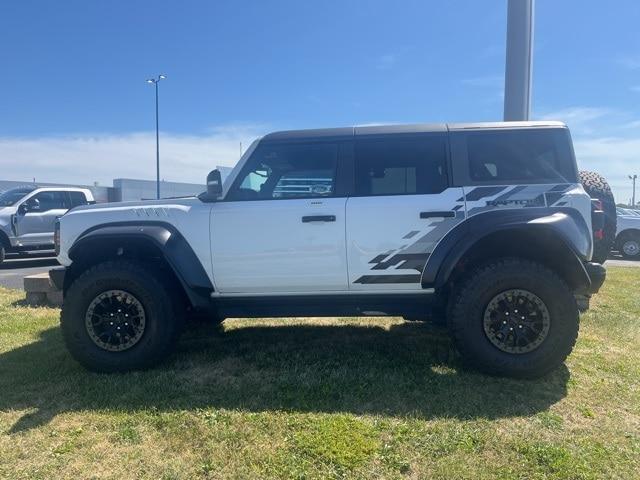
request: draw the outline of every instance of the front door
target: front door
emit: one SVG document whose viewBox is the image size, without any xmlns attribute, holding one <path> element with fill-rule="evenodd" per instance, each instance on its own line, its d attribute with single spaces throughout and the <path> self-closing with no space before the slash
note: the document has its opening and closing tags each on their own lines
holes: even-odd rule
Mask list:
<svg viewBox="0 0 640 480">
<path fill-rule="evenodd" d="M 68 209 L 68 204 L 66 192 L 62 191 L 42 191 L 27 199 L 19 206 L 18 211 L 15 215 L 15 229 L 16 235 L 21 245 L 25 246 L 34 245 L 53 245 L 53 236 L 56 219 L 63 215 Z"/>
<path fill-rule="evenodd" d="M 427 260 L 435 245 L 447 232 L 464 219 L 465 214 L 462 188 L 448 188 L 447 149 L 447 138 L 444 133 L 372 138 L 362 137 L 356 141 L 355 162 L 355 196 L 347 200 L 347 243 L 349 278 L 349 289 L 353 291 L 408 291 L 421 289 L 421 276 Z"/>
<path fill-rule="evenodd" d="M 336 191 L 336 181 L 339 144 L 328 142 L 298 143 L 294 144 L 262 142 L 245 165 L 223 201 L 214 204 L 212 209 L 211 236 L 214 279 L 217 291 L 223 294 L 264 294 L 297 293 L 312 294 L 347 290 L 347 278 L 345 236 L 345 198 Z"/>
</svg>

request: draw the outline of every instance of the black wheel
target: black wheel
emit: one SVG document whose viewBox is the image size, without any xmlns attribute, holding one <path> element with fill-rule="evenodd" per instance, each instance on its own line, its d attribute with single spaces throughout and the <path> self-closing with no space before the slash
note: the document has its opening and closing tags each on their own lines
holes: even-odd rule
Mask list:
<svg viewBox="0 0 640 480">
<path fill-rule="evenodd" d="M 640 260 L 640 233 L 632 232 L 622 232 L 618 237 L 616 241 L 617 249 L 622 256 L 627 259 L 634 260 Z"/>
<path fill-rule="evenodd" d="M 65 295 L 61 316 L 61 326 L 65 342 L 73 357 L 89 370 L 100 372 L 113 372 L 140 369 L 152 366 L 171 353 L 180 332 L 183 320 L 180 307 L 170 283 L 164 279 L 161 272 L 125 260 L 102 263 L 89 269 L 75 280 Z"/>
<path fill-rule="evenodd" d="M 617 218 L 615 201 L 609 185 L 605 178 L 596 172 L 586 171 L 580 171 L 579 176 L 584 189 L 592 198 L 596 198 L 601 201 L 605 217 L 603 232 L 602 238 L 594 238 L 594 250 L 592 258 L 592 262 L 603 263 L 608 258 L 610 251 L 614 244 L 616 234 L 617 222 Z"/>
<path fill-rule="evenodd" d="M 515 258 L 500 260 L 479 268 L 472 272 L 453 294 L 449 311 L 449 327 L 458 348 L 468 365 L 490 374 L 524 378 L 534 378 L 544 375 L 562 363 L 570 353 L 576 340 L 579 326 L 579 315 L 575 298 L 563 280 L 545 266 L 529 261 Z"/>
</svg>

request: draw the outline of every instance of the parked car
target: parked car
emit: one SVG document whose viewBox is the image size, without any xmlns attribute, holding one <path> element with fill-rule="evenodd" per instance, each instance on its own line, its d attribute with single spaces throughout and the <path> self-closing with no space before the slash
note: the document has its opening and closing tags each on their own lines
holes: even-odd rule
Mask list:
<svg viewBox="0 0 640 480">
<path fill-rule="evenodd" d="M 593 250 L 592 223 L 592 200 L 581 186 L 568 128 L 559 122 L 503 123 L 364 127 L 272 133 L 253 143 L 224 183 L 217 169 L 208 174 L 206 192 L 196 198 L 96 205 L 76 208 L 59 219 L 58 259 L 64 267 L 51 271 L 51 277 L 64 293 L 61 324 L 65 342 L 73 357 L 92 371 L 111 372 L 150 367 L 170 353 L 182 328 L 185 310 L 202 310 L 216 322 L 228 317 L 386 315 L 417 319 L 444 312 L 452 336 L 468 364 L 489 373 L 519 377 L 538 377 L 559 365 L 571 351 L 578 333 L 579 310 L 588 308 L 589 298 L 605 280 L 605 268 L 590 261 Z"/>
<path fill-rule="evenodd" d="M 622 215 L 627 216 L 640 216 L 640 210 L 633 209 L 629 208 L 616 207 L 617 215 L 620 216 Z"/>
<path fill-rule="evenodd" d="M 11 189 L 0 194 L 0 263 L 3 262 L 7 253 L 21 254 L 31 250 L 54 250 L 54 226 L 57 218 L 65 214 L 69 209 L 79 206 L 95 203 L 91 191 L 87 189 L 71 187 L 47 187 L 25 186 Z"/>
<path fill-rule="evenodd" d="M 624 258 L 634 260 L 640 260 L 640 216 L 632 214 L 628 214 L 628 209 L 618 209 L 623 212 L 617 216 L 617 228 L 615 245 L 617 250 Z"/>
</svg>

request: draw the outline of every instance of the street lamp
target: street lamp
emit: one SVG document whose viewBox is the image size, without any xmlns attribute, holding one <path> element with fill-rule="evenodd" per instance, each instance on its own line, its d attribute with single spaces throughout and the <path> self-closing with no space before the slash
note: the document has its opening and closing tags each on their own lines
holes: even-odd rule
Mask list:
<svg viewBox="0 0 640 480">
<path fill-rule="evenodd" d="M 159 126 L 158 103 L 158 85 L 160 81 L 166 78 L 166 75 L 161 74 L 156 78 L 147 79 L 147 83 L 155 85 L 155 103 L 156 125 L 156 164 L 157 182 L 156 189 L 157 199 L 160 199 L 160 174 L 159 151 Z"/>
<path fill-rule="evenodd" d="M 635 208 L 636 204 L 635 200 L 635 196 L 636 184 L 637 174 L 633 174 L 635 175 L 628 175 L 628 178 L 632 180 L 633 185 L 632 196 L 632 207 Z"/>
</svg>

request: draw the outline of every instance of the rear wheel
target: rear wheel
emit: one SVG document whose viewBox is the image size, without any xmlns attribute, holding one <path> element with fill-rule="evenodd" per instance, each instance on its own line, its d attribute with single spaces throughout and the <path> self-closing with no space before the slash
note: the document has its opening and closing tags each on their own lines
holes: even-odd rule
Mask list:
<svg viewBox="0 0 640 480">
<path fill-rule="evenodd" d="M 485 372 L 492 374 L 524 378 L 538 377 L 547 373 L 562 363 L 572 350 L 578 333 L 578 310 L 575 299 L 564 281 L 548 268 L 533 262 L 515 258 L 496 261 L 473 271 L 454 293 L 449 312 L 449 327 L 458 348 L 469 365 Z"/>
<path fill-rule="evenodd" d="M 594 238 L 594 249 L 592 259 L 593 262 L 602 263 L 607 259 L 615 240 L 617 221 L 615 200 L 611 191 L 609 184 L 603 176 L 595 172 L 587 171 L 580 171 L 579 176 L 584 189 L 590 197 L 598 199 L 602 204 L 604 215 L 604 225 L 602 238 Z"/>
<path fill-rule="evenodd" d="M 620 253 L 624 258 L 632 260 L 640 260 L 640 233 L 630 232 L 628 233 L 624 232 L 617 238 L 617 248 Z"/>
<path fill-rule="evenodd" d="M 180 303 L 175 296 L 169 282 L 164 281 L 162 274 L 138 264 L 122 260 L 102 263 L 89 269 L 75 280 L 65 295 L 61 316 L 61 327 L 66 344 L 73 357 L 88 369 L 100 372 L 125 371 L 150 367 L 170 354 L 180 333 L 182 323 Z"/>
</svg>

